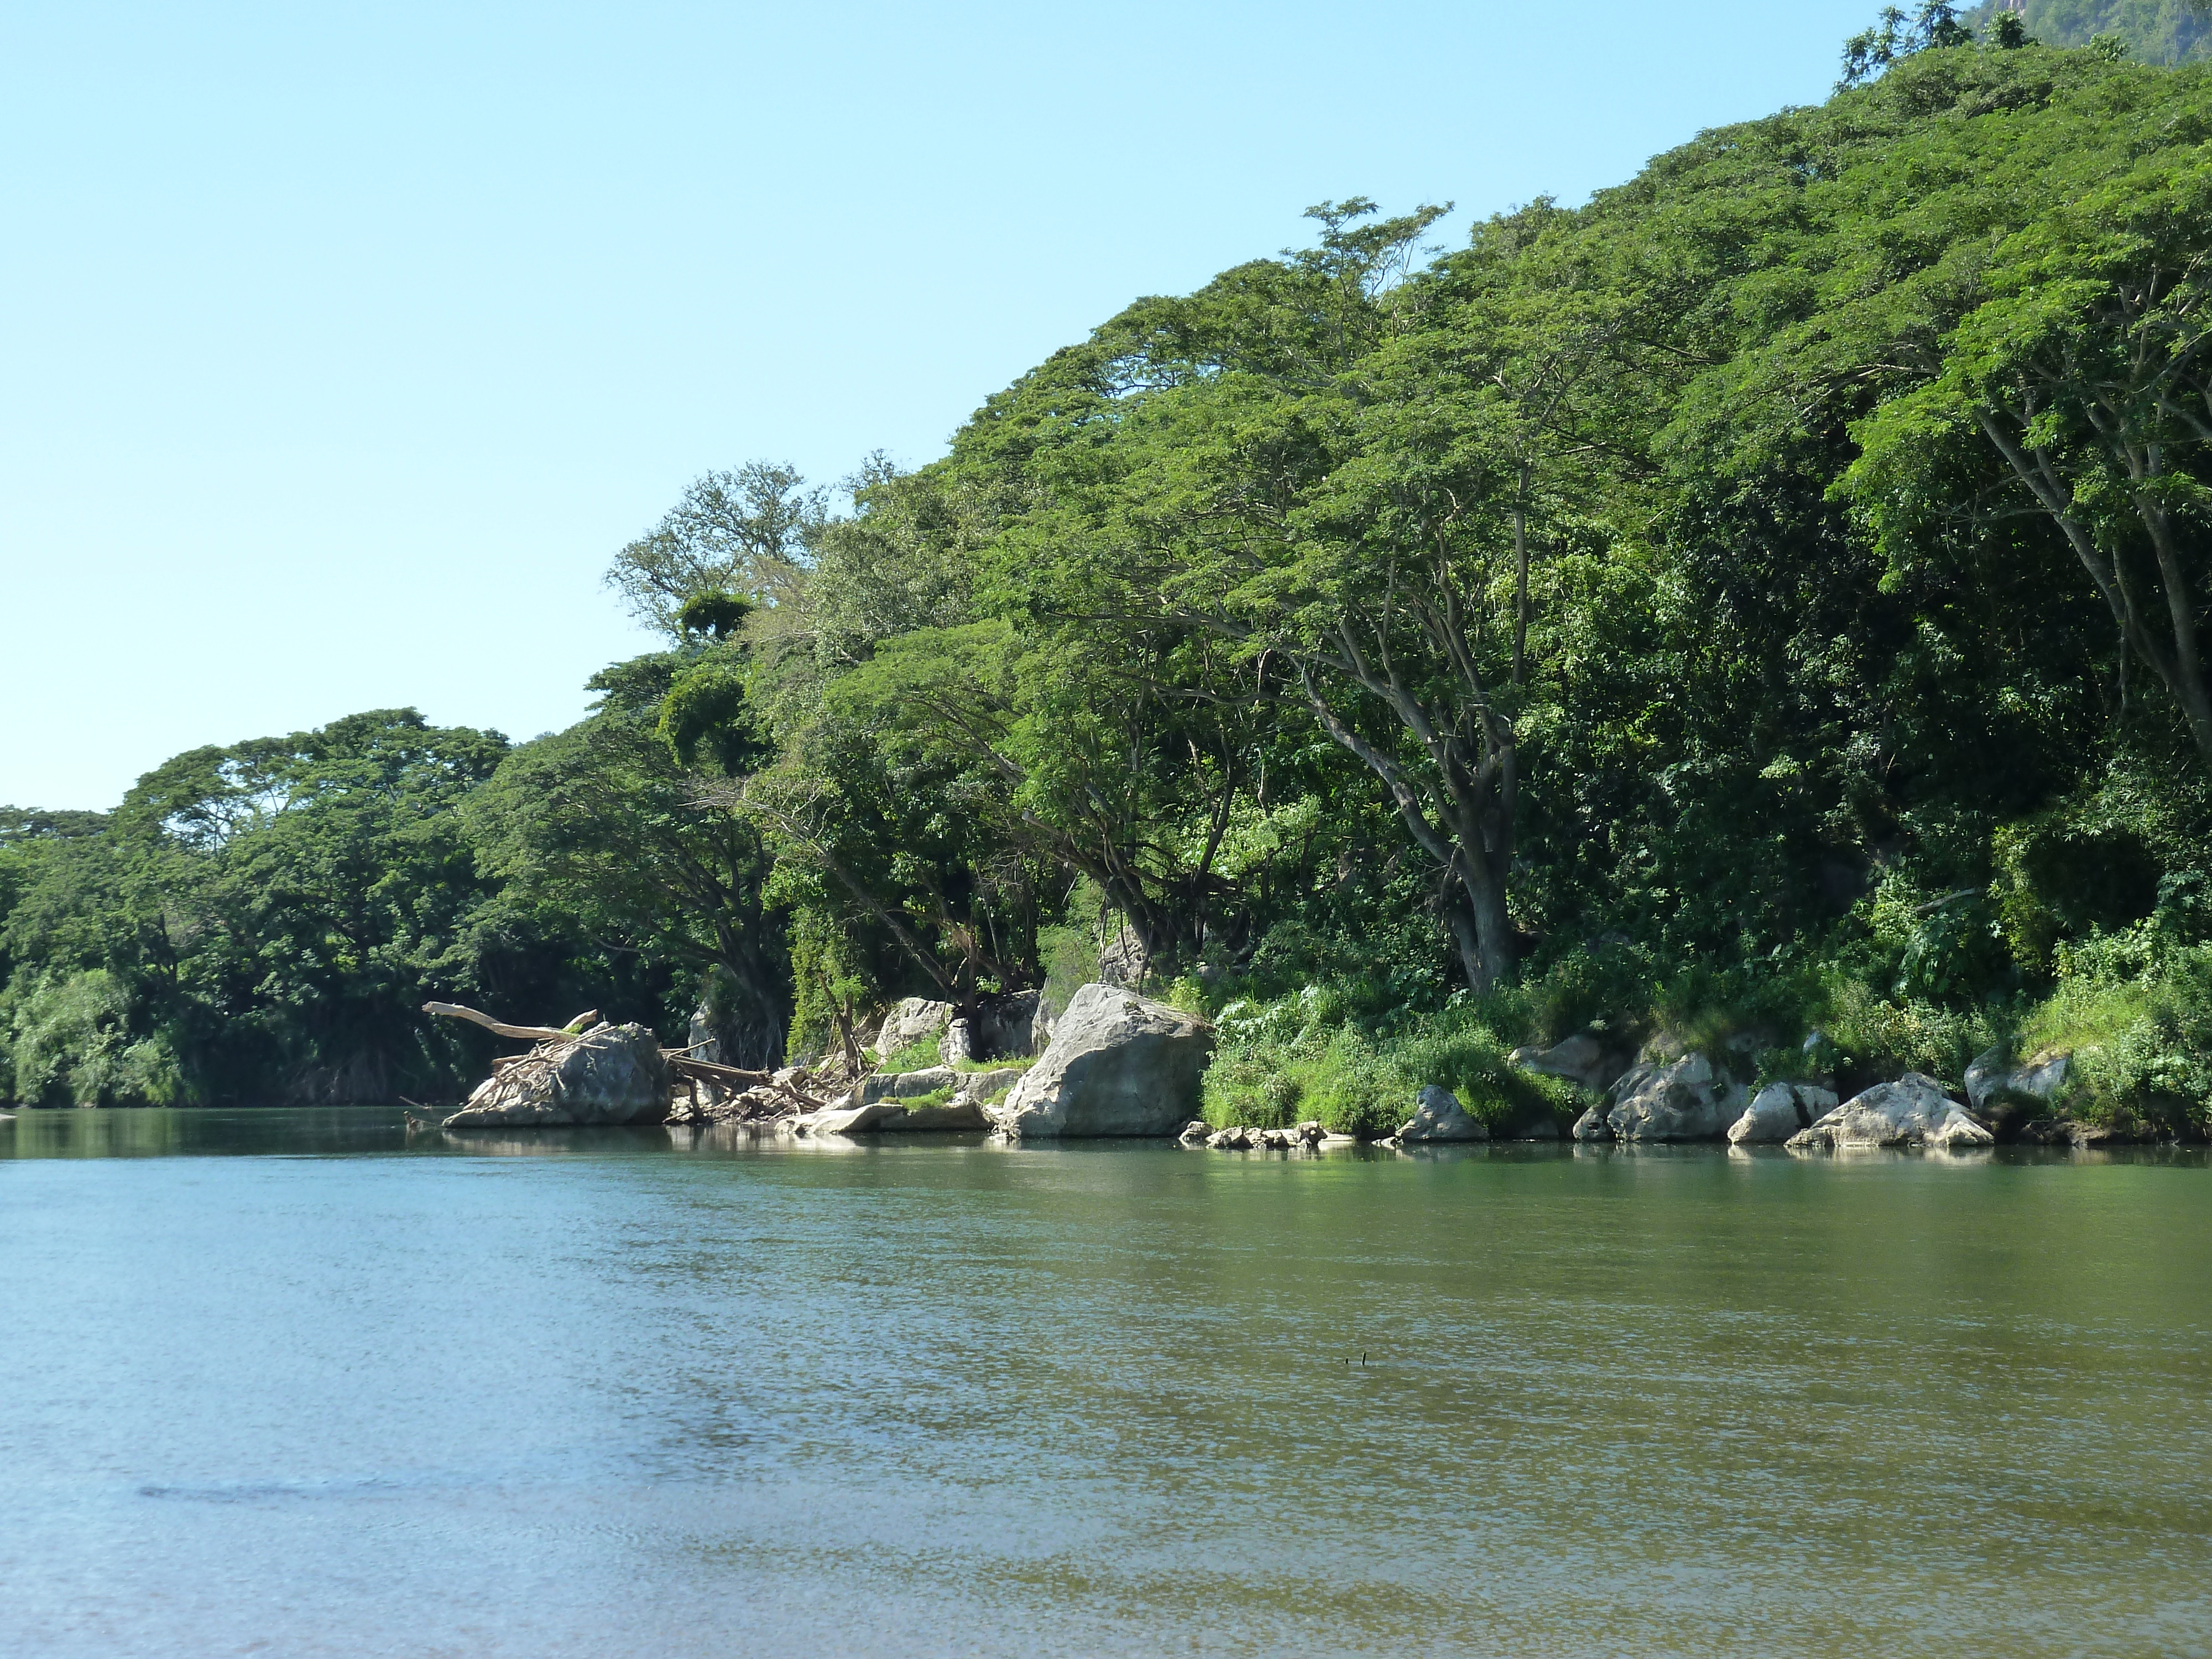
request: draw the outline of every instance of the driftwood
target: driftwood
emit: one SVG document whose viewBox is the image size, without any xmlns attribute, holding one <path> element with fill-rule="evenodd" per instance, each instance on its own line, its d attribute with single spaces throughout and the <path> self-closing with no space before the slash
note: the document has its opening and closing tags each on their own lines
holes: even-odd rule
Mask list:
<svg viewBox="0 0 2212 1659">
<path fill-rule="evenodd" d="M 762 1090 L 787 1097 L 798 1110 L 821 1110 L 823 1103 L 789 1085 L 777 1083 L 773 1074 L 696 1060 L 688 1048 L 661 1050 L 670 1073 L 694 1085 L 703 1082 L 740 1091 Z M 566 1029 L 511 1024 L 464 1006 L 433 1001 L 423 1005 L 425 1013 L 460 1019 L 477 1025 L 499 1036 L 539 1043 L 568 1041 L 602 1020 L 596 1009 L 580 1015 Z M 526 1054 L 499 1057 L 492 1062 L 495 1076 L 532 1056 Z"/>
<path fill-rule="evenodd" d="M 745 1070 L 696 1060 L 678 1052 L 664 1051 L 664 1058 L 672 1074 L 690 1079 L 726 1085 L 737 1090 L 767 1089 L 787 1097 L 808 1111 L 822 1109 L 822 1102 L 789 1085 L 778 1085 L 771 1073 Z"/>
<path fill-rule="evenodd" d="M 508 1024 L 467 1006 L 433 1001 L 423 1004 L 423 1012 L 461 1019 L 478 1025 L 499 1036 L 524 1040 L 544 1041 L 569 1037 L 601 1021 L 596 1009 L 580 1016 L 567 1029 Z"/>
</svg>

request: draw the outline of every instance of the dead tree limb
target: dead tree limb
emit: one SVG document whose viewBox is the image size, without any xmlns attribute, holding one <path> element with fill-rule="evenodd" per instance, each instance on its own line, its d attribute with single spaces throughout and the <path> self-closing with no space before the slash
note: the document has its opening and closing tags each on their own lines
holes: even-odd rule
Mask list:
<svg viewBox="0 0 2212 1659">
<path fill-rule="evenodd" d="M 576 1035 L 571 1031 L 549 1027 L 515 1025 L 500 1022 L 478 1011 L 461 1006 L 433 1001 L 423 1004 L 423 1012 L 457 1018 L 477 1024 L 499 1036 L 524 1040 L 541 1041 L 563 1038 Z"/>
</svg>

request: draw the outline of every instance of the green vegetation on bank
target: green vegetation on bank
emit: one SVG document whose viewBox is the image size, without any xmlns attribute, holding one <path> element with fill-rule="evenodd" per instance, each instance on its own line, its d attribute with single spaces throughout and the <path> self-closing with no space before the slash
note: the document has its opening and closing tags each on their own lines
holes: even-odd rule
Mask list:
<svg viewBox="0 0 2212 1659">
<path fill-rule="evenodd" d="M 928 467 L 864 466 L 847 514 L 785 467 L 710 475 L 616 561 L 612 580 L 665 647 L 599 676 L 597 712 L 570 731 L 520 745 L 392 714 L 172 762 L 111 817 L 18 814 L 0 828 L 0 1015 L 15 1094 L 27 1100 L 352 1097 L 455 1088 L 481 1056 L 409 1012 L 428 994 L 547 1019 L 588 1005 L 681 1031 L 696 1005 L 741 1063 L 831 1051 L 882 1003 L 1133 979 L 1219 1020 L 1210 1115 L 1380 1127 L 1431 1081 L 1497 1122 L 1575 1109 L 1570 1089 L 1514 1070 L 1511 1048 L 1590 1030 L 1624 1045 L 1662 1030 L 1761 1076 L 1960 1075 L 1986 1047 L 2077 1051 L 2081 1111 L 2170 1121 L 2212 1110 L 2212 714 L 2198 635 L 2207 597 L 2212 69 L 2040 43 L 2027 24 L 1926 7 L 1856 39 L 1829 102 L 1703 134 L 1577 210 L 1541 199 L 1431 250 L 1438 209 L 1323 204 L 1311 246 L 1237 267 L 1189 296 L 1144 298 L 990 398 Z"/>
</svg>

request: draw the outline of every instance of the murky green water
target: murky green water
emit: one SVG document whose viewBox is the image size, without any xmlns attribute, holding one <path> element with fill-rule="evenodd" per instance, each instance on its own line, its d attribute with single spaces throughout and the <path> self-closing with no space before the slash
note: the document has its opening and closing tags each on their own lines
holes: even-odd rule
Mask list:
<svg viewBox="0 0 2212 1659">
<path fill-rule="evenodd" d="M 628 1130 L 454 1144 L 362 1112 L 26 1113 L 0 1134 L 0 1650 L 21 1655 L 2108 1655 L 2212 1654 L 2212 1172 L 2200 1154 L 1826 1158 L 1551 1150 L 1291 1159 L 1136 1147 L 898 1146 L 832 1152 Z"/>
</svg>

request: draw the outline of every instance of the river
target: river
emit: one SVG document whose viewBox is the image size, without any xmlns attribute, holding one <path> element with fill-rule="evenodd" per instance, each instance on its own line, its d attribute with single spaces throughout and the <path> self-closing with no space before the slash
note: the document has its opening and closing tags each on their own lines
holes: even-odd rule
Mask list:
<svg viewBox="0 0 2212 1659">
<path fill-rule="evenodd" d="M 10 1656 L 1516 1655 L 2212 1655 L 2212 1169 L 2197 1152 L 1815 1158 L 1697 1149 L 1488 1148 L 1455 1153 L 1226 1154 L 1148 1146 L 854 1145 L 838 1149 L 662 1130 L 556 1131 L 459 1144 L 363 1110 L 23 1113 L 0 1133 L 0 1651 Z"/>
</svg>

